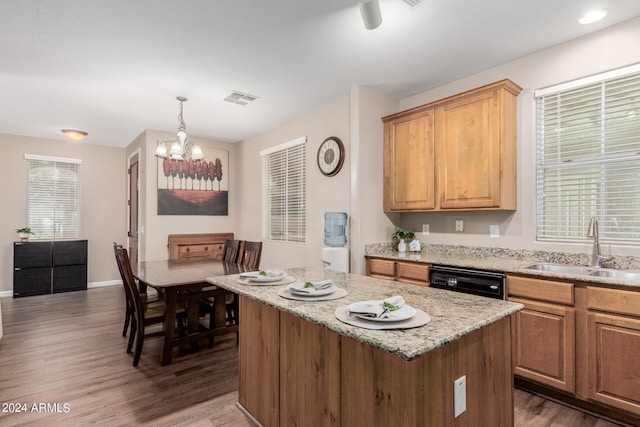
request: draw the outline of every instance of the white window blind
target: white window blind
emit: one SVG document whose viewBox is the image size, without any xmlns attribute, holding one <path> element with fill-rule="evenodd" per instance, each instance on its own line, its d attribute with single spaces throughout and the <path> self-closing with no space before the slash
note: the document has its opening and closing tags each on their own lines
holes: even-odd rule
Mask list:
<svg viewBox="0 0 640 427">
<path fill-rule="evenodd" d="M 609 73 L 601 78 L 592 77 L 585 83 L 578 85 L 564 84 L 556 90 L 548 89 L 536 92 L 537 122 L 537 239 L 585 240 L 590 217 L 595 216 L 599 219 L 600 237 L 613 241 L 640 243 L 640 73 L 636 65 L 625 72 Z"/>
<path fill-rule="evenodd" d="M 269 240 L 300 243 L 304 243 L 306 238 L 306 159 L 305 150 L 306 136 L 261 152 L 263 166 L 264 224 L 264 239 Z"/>
<path fill-rule="evenodd" d="M 73 159 L 39 156 L 24 154 L 28 164 L 28 225 L 35 234 L 33 239 L 55 239 L 78 238 L 80 234 L 79 213 L 79 171 L 81 160 Z"/>
</svg>

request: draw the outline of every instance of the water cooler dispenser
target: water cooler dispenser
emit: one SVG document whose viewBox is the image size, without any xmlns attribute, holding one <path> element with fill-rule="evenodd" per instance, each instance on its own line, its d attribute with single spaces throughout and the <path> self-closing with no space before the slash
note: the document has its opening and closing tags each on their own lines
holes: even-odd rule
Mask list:
<svg viewBox="0 0 640 427">
<path fill-rule="evenodd" d="M 346 231 L 348 216 L 346 212 L 326 212 L 324 215 L 325 223 L 324 234 L 325 232 L 324 242 L 326 246 L 323 248 L 322 257 L 323 262 L 330 263 L 330 268 L 337 272 L 349 273 L 349 249 L 345 247 L 347 242 Z"/>
</svg>

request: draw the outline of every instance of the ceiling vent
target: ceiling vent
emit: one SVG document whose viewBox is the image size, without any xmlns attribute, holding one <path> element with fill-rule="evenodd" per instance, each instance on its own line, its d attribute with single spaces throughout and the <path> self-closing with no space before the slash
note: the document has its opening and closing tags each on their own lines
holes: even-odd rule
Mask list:
<svg viewBox="0 0 640 427">
<path fill-rule="evenodd" d="M 402 0 L 413 8 L 418 6 L 424 2 L 424 0 Z"/>
<path fill-rule="evenodd" d="M 233 92 L 224 99 L 225 101 L 245 106 L 249 103 L 255 101 L 259 97 L 252 95 L 248 94 L 237 91 L 231 91 Z"/>
</svg>

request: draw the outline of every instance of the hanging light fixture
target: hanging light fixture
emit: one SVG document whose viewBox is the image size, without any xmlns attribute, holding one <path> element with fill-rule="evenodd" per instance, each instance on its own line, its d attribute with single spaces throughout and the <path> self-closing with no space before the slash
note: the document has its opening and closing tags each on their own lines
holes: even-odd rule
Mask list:
<svg viewBox="0 0 640 427">
<path fill-rule="evenodd" d="M 199 160 L 204 159 L 204 154 L 200 146 L 191 142 L 188 138 L 186 131 L 186 126 L 183 119 L 183 103 L 188 100 L 186 97 L 180 96 L 176 97 L 179 102 L 180 110 L 178 117 L 178 122 L 179 124 L 176 136 L 176 140 L 172 142 L 163 142 L 159 144 L 155 152 L 156 157 L 168 158 L 178 160 L 188 160 L 186 159 Z"/>
<path fill-rule="evenodd" d="M 371 30 L 375 29 L 381 25 L 382 21 L 382 17 L 378 0 L 359 0 L 359 5 L 360 11 L 365 28 Z"/>
</svg>

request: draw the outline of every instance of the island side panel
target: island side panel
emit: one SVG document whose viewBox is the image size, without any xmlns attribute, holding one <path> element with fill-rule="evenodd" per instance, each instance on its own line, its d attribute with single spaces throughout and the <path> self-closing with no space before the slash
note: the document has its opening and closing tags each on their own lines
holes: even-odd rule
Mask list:
<svg viewBox="0 0 640 427">
<path fill-rule="evenodd" d="M 405 426 L 442 426 L 443 394 L 443 353 L 441 347 L 413 361 L 405 360 L 350 338 L 342 337 L 342 426 L 364 425 L 374 427 Z"/>
<path fill-rule="evenodd" d="M 280 425 L 279 378 L 279 314 L 279 310 L 256 301 L 245 297 L 240 297 L 239 305 L 240 315 L 239 352 L 239 404 L 265 427 L 275 427 Z"/>
<path fill-rule="evenodd" d="M 330 426 L 340 426 L 340 335 L 288 313 L 280 312 L 280 421 L 282 426 L 307 426 L 311 427 Z"/>
<path fill-rule="evenodd" d="M 342 336 L 342 425 L 363 425 L 385 427 L 393 425 L 450 426 L 513 426 L 513 383 L 511 355 L 511 322 L 507 317 L 450 343 L 412 361 L 407 361 L 348 338 Z M 467 410 L 455 419 L 454 414 L 453 381 L 464 375 L 466 376 L 466 390 Z"/>
<path fill-rule="evenodd" d="M 514 426 L 513 375 L 511 337 L 512 318 L 510 316 L 499 320 L 460 339 L 450 343 L 443 348 L 445 364 L 444 369 L 444 426 L 476 426 L 480 425 Z M 453 417 L 454 409 L 454 380 L 466 375 L 466 400 L 467 410 L 456 418 Z"/>
</svg>

